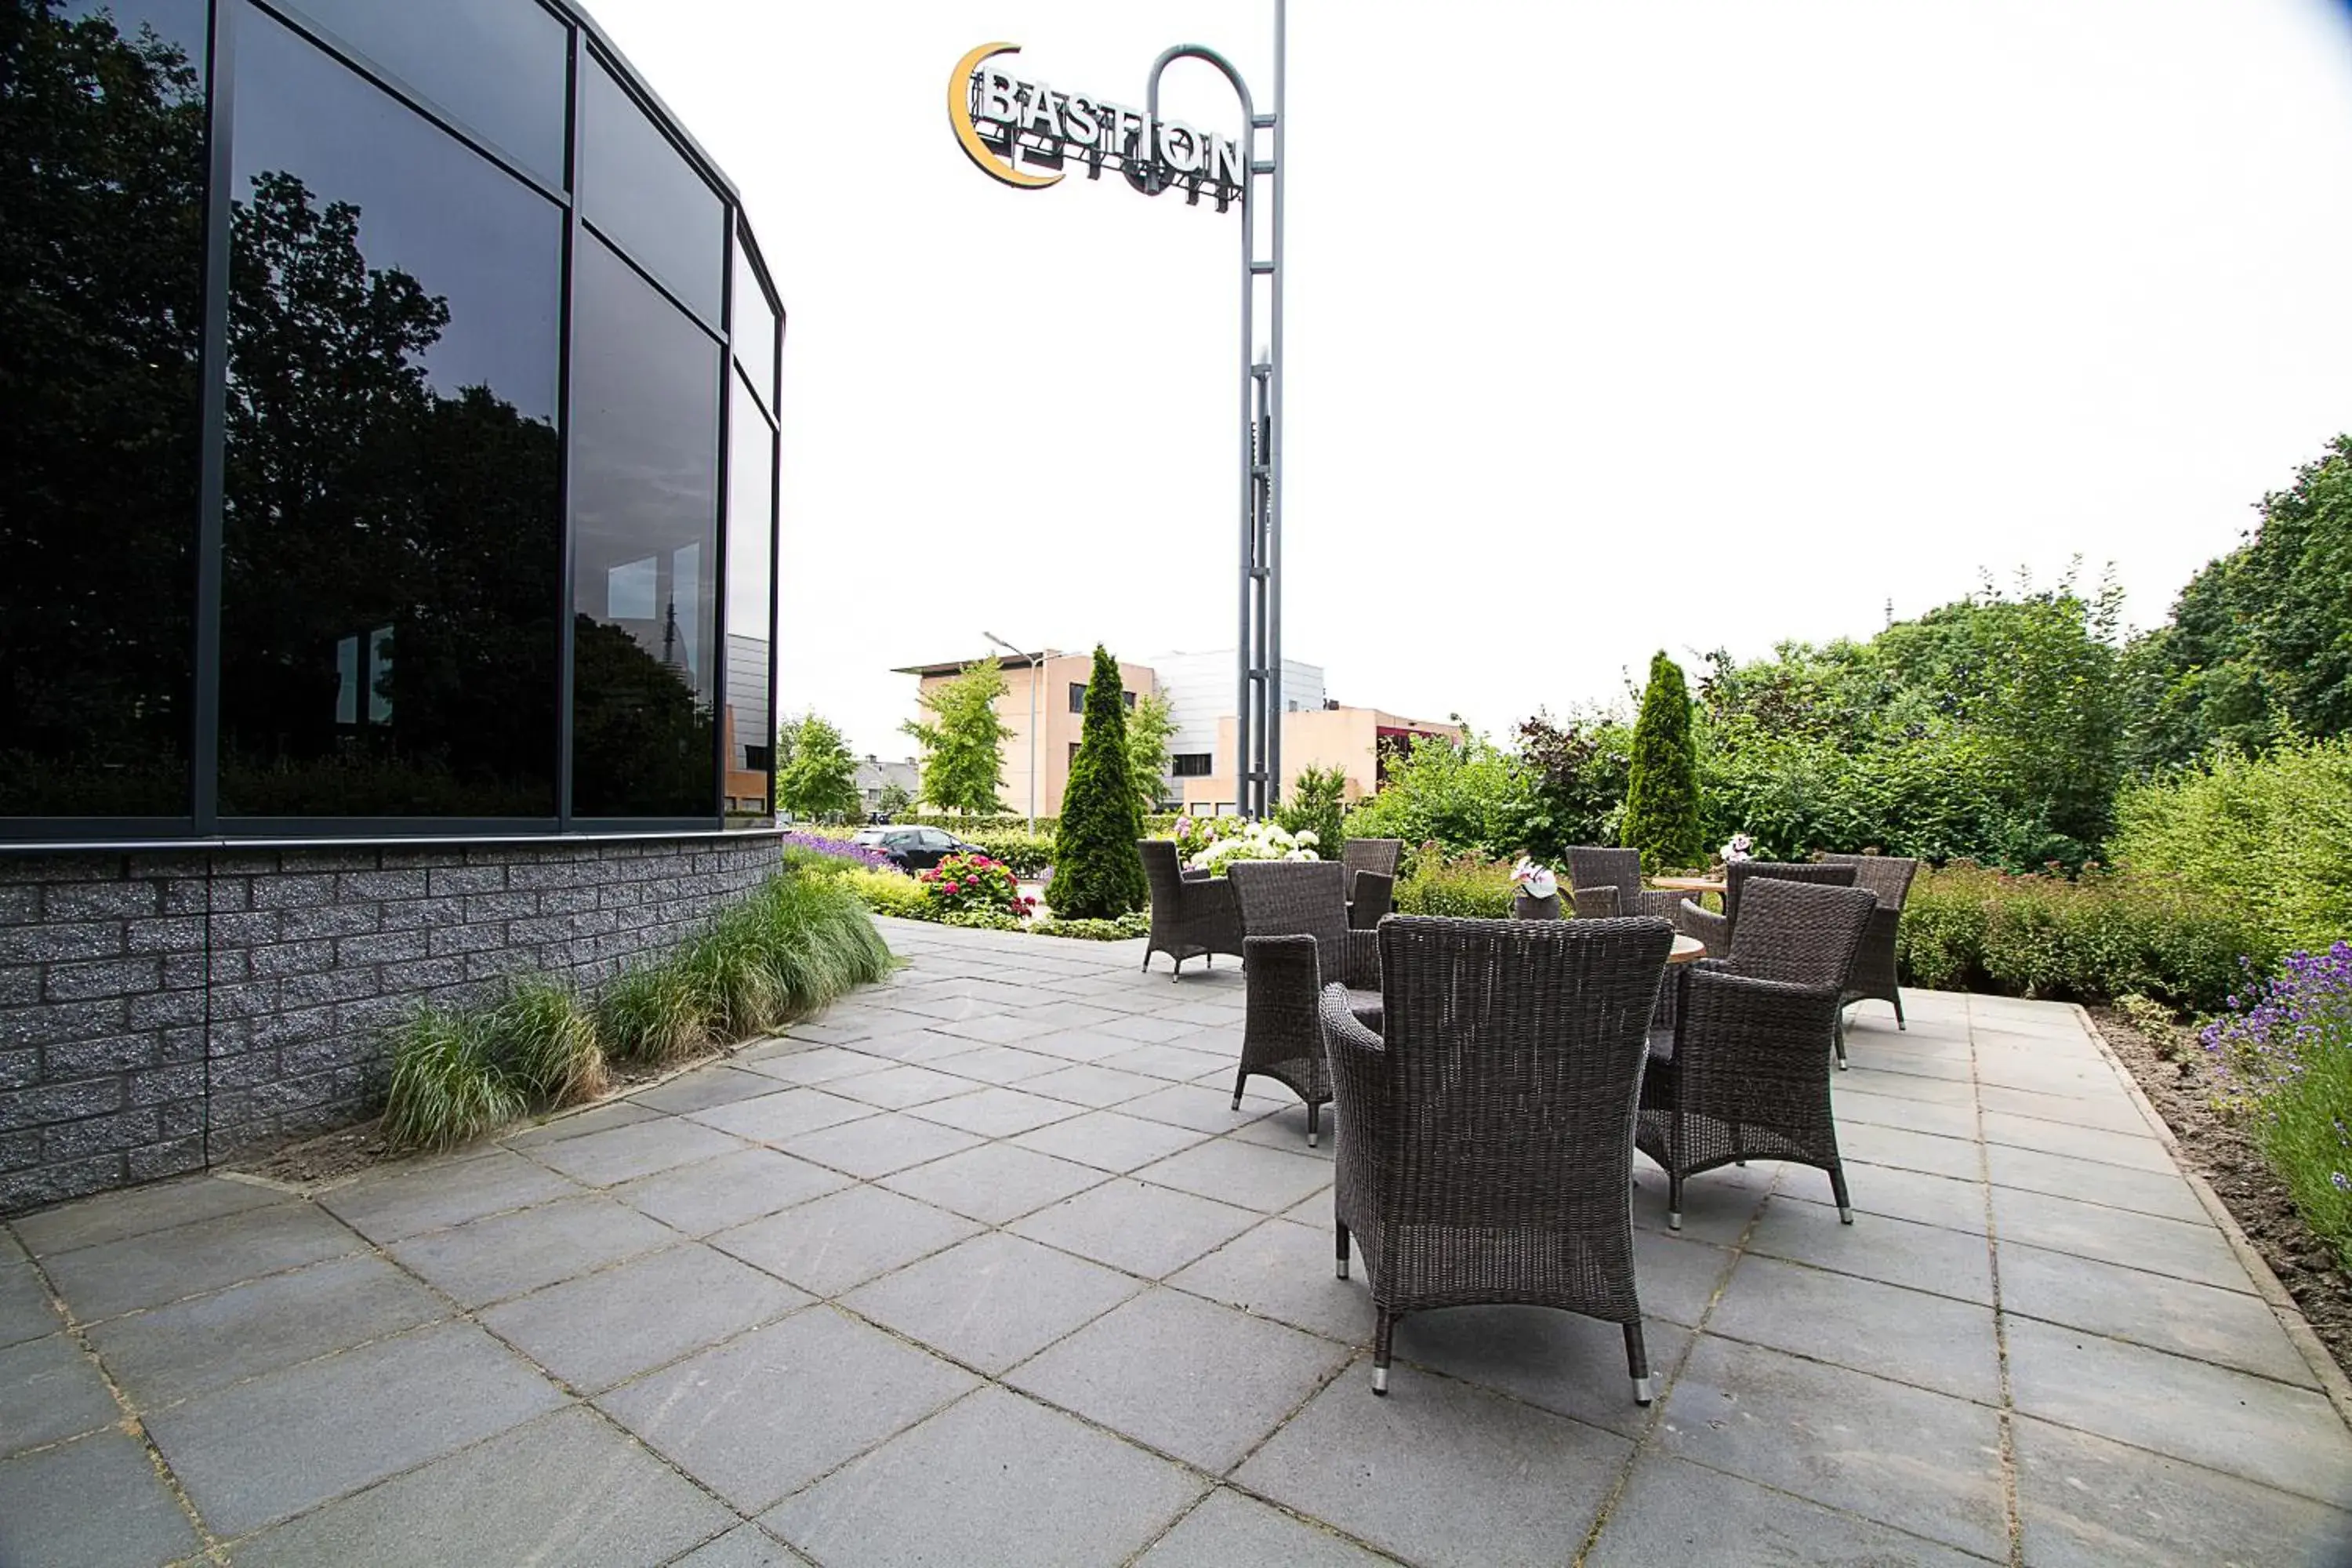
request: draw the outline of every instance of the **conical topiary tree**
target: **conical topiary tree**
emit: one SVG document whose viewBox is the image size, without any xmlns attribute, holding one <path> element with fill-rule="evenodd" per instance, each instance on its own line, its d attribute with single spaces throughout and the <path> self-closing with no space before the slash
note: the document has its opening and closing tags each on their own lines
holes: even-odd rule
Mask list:
<svg viewBox="0 0 2352 1568">
<path fill-rule="evenodd" d="M 1045 899 L 1056 916 L 1069 918 L 1114 918 L 1143 908 L 1148 886 L 1136 841 L 1142 836 L 1143 821 L 1131 779 L 1121 679 L 1117 661 L 1099 644 L 1094 651 L 1093 673 L 1087 691 L 1082 737 L 1065 793 L 1056 839 L 1055 868 Z"/>
<path fill-rule="evenodd" d="M 1683 670 L 1661 650 L 1654 658 L 1633 737 L 1629 791 L 1623 822 L 1623 844 L 1641 849 L 1646 870 L 1666 872 L 1699 864 L 1704 858 L 1696 745 L 1691 728 L 1690 705 Z"/>
</svg>

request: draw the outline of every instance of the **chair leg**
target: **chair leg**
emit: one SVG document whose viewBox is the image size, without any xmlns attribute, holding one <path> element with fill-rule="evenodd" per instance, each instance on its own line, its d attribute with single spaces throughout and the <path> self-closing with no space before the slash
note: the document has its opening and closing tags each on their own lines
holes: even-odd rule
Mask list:
<svg viewBox="0 0 2352 1568">
<path fill-rule="evenodd" d="M 1848 1065 L 1845 1043 L 1845 1009 L 1841 1005 L 1835 1016 L 1833 1030 L 1833 1044 L 1836 1068 L 1841 1071 L 1847 1070 Z"/>
<path fill-rule="evenodd" d="M 1148 973 L 1154 951 L 1148 948 L 1144 955 L 1141 969 L 1143 973 Z"/>
<path fill-rule="evenodd" d="M 1670 1230 L 1679 1231 L 1682 1226 L 1681 1205 L 1682 1176 L 1678 1172 L 1669 1171 L 1668 1223 Z"/>
<path fill-rule="evenodd" d="M 1350 1243 L 1350 1233 L 1344 1222 L 1337 1226 L 1336 1256 L 1336 1278 L 1345 1281 L 1349 1277 Z"/>
<path fill-rule="evenodd" d="M 1387 1393 L 1394 1315 L 1385 1310 L 1378 1310 L 1374 1344 L 1373 1375 L 1373 1393 L 1383 1397 Z"/>
<path fill-rule="evenodd" d="M 1898 1030 L 1906 1030 L 1907 1026 L 1905 1017 L 1899 989 L 1895 987 L 1895 994 L 1891 999 L 1897 1021 Z"/>
<path fill-rule="evenodd" d="M 1236 1112 L 1240 1110 L 1248 1072 L 1246 1067 L 1237 1070 L 1234 1093 L 1232 1109 Z"/>
<path fill-rule="evenodd" d="M 1309 1147 L 1317 1147 L 1318 1136 L 1319 1107 L 1316 1102 L 1308 1101 L 1307 1107 L 1307 1142 Z"/>
<path fill-rule="evenodd" d="M 1630 1374 L 1633 1383 L 1637 1405 L 1648 1406 L 1653 1401 L 1654 1394 L 1641 1323 L 1637 1321 L 1622 1325 Z"/>
<path fill-rule="evenodd" d="M 1841 1164 L 1833 1164 L 1827 1170 L 1842 1224 L 1849 1225 L 1853 1224 L 1853 1213 L 1847 1184 Z"/>
</svg>

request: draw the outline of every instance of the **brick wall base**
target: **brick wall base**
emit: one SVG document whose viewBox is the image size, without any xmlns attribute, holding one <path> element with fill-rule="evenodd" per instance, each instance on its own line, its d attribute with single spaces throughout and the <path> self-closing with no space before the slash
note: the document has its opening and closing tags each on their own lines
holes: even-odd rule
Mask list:
<svg viewBox="0 0 2352 1568">
<path fill-rule="evenodd" d="M 359 1121 L 379 1110 L 390 1068 L 382 1031 L 421 1003 L 468 1000 L 507 973 L 543 973 L 593 987 L 635 956 L 675 945 L 780 864 L 777 840 L 761 836 L 406 849 L 401 847 L 0 857 L 0 1214 L 231 1161 Z"/>
</svg>

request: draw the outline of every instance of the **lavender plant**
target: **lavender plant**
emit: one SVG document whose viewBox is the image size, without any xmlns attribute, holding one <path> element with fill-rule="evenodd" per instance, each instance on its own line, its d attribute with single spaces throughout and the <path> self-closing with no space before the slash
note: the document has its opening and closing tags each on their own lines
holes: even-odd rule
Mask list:
<svg viewBox="0 0 2352 1568">
<path fill-rule="evenodd" d="M 877 870 L 891 869 L 892 862 L 883 851 L 839 838 L 802 832 L 791 832 L 781 837 L 787 860 L 797 859 L 795 852 Z"/>
<path fill-rule="evenodd" d="M 2251 987 L 2230 999 L 2230 1011 L 2207 1026 L 2200 1038 L 2218 1062 L 2232 1100 L 2248 1116 L 2256 1142 L 2286 1185 L 2306 1224 L 2352 1268 L 2352 942 L 2338 940 L 2325 952 L 2296 952 L 2276 974 L 2264 979 L 2248 964 Z"/>
</svg>

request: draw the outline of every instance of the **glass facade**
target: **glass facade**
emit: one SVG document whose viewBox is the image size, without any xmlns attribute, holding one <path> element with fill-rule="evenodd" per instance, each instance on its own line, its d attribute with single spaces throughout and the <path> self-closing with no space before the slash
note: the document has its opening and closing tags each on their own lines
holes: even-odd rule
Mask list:
<svg viewBox="0 0 2352 1568">
<path fill-rule="evenodd" d="M 0 236 L 0 287 L 16 305 L 0 351 L 0 839 L 88 841 L 705 826 L 760 818 L 769 810 L 781 311 L 730 188 L 562 0 L 0 0 L 0 79 L 12 189 Z"/>
</svg>

